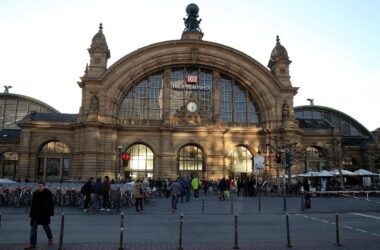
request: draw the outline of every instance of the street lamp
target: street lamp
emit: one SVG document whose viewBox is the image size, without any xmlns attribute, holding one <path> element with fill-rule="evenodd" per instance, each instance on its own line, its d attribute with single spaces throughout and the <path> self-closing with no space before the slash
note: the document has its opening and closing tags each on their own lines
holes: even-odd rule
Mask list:
<svg viewBox="0 0 380 250">
<path fill-rule="evenodd" d="M 123 148 L 122 145 L 118 145 L 118 168 L 117 183 L 117 212 L 120 212 L 120 200 L 121 196 L 120 191 L 121 173 L 121 153 Z"/>
</svg>

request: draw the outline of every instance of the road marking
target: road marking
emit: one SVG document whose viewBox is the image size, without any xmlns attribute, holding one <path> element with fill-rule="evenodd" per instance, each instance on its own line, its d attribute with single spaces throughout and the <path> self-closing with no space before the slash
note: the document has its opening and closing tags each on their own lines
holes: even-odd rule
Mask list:
<svg viewBox="0 0 380 250">
<path fill-rule="evenodd" d="M 356 228 L 355 229 L 355 230 L 360 232 L 367 233 L 367 231 Z"/>
<path fill-rule="evenodd" d="M 370 234 L 375 236 L 380 237 L 380 234 L 375 233 L 371 233 L 367 231 L 361 229 L 355 228 L 345 225 L 342 226 L 342 227 L 353 230 L 364 233 L 370 233 Z M 330 223 L 331 225 L 335 225 L 335 223 L 313 217 L 299 214 L 294 214 L 298 216 L 303 216 L 303 217 L 318 221 L 326 223 Z M 356 215 L 370 218 L 379 219 L 380 221 L 380 217 L 373 216 L 359 213 L 351 213 L 349 214 Z"/>
<path fill-rule="evenodd" d="M 353 215 L 361 216 L 369 218 L 371 218 L 375 219 L 380 220 L 380 217 L 370 215 L 359 213 L 349 213 Z"/>
</svg>

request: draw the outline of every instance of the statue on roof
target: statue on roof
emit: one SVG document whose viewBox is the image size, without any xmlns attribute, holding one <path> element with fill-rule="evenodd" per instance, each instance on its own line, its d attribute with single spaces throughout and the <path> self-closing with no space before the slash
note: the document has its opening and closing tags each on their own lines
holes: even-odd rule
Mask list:
<svg viewBox="0 0 380 250">
<path fill-rule="evenodd" d="M 198 20 L 199 14 L 198 16 L 199 8 L 196 4 L 192 3 L 186 7 L 187 18 L 183 18 L 185 26 L 185 30 L 183 31 L 197 32 L 201 32 L 199 25 L 201 21 L 201 19 Z"/>
<path fill-rule="evenodd" d="M 9 89 L 13 87 L 10 85 L 6 86 L 8 85 L 4 85 L 4 89 L 5 87 L 4 92 L 5 93 L 9 93 Z"/>
</svg>

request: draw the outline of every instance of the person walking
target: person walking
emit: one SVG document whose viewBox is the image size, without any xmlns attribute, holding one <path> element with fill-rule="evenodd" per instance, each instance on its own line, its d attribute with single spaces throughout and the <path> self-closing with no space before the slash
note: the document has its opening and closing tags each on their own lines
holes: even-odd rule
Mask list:
<svg viewBox="0 0 380 250">
<path fill-rule="evenodd" d="M 304 178 L 303 181 L 303 187 L 305 195 L 305 208 L 307 208 L 307 209 L 311 208 L 311 202 L 310 195 L 309 190 L 310 192 L 310 186 L 307 178 Z"/>
<path fill-rule="evenodd" d="M 225 198 L 225 191 L 227 191 L 227 186 L 225 178 L 224 177 L 219 181 L 218 185 L 219 197 L 220 200 L 225 200 L 226 196 Z"/>
<path fill-rule="evenodd" d="M 186 181 L 183 177 L 179 177 L 178 180 L 179 184 L 180 184 L 182 189 L 181 192 L 180 196 L 181 202 L 182 203 L 183 203 L 185 195 Z"/>
<path fill-rule="evenodd" d="M 185 180 L 185 184 L 184 191 L 186 199 L 186 203 L 187 202 L 190 200 L 191 186 L 191 178 L 189 177 L 188 176 Z"/>
<path fill-rule="evenodd" d="M 135 182 L 134 188 L 135 204 L 136 208 L 136 212 L 140 212 L 139 211 L 143 212 L 143 202 L 142 204 L 143 196 L 143 186 L 140 180 L 138 178 Z"/>
<path fill-rule="evenodd" d="M 84 207 L 83 211 L 86 212 L 87 212 L 89 205 L 89 204 L 91 201 L 91 194 L 93 191 L 93 177 L 90 177 L 87 182 L 83 185 L 81 189 L 81 193 L 83 194 L 85 198 L 84 203 Z"/>
<path fill-rule="evenodd" d="M 197 201 L 198 200 L 199 194 L 199 190 L 201 186 L 201 184 L 197 176 L 195 176 L 192 181 L 191 183 L 193 191 L 194 191 L 194 197 Z"/>
<path fill-rule="evenodd" d="M 37 190 L 33 193 L 32 200 L 31 209 L 29 214 L 30 220 L 31 231 L 30 232 L 30 241 L 28 246 L 23 249 L 36 249 L 37 237 L 37 229 L 38 225 L 42 225 L 48 239 L 48 245 L 53 245 L 53 236 L 50 227 L 50 217 L 54 215 L 54 205 L 52 192 L 45 187 L 45 183 L 43 181 L 39 181 L 37 186 Z"/>
<path fill-rule="evenodd" d="M 180 184 L 179 185 L 178 179 L 174 181 L 173 181 L 169 187 L 168 189 L 170 192 L 171 197 L 172 195 L 172 211 L 174 214 L 177 209 L 177 205 L 180 194 L 181 196 L 182 188 Z"/>
<path fill-rule="evenodd" d="M 93 209 L 98 212 L 102 205 L 101 202 L 103 191 L 103 185 L 101 181 L 101 178 L 97 177 L 96 180 L 96 181 L 93 187 L 94 196 L 94 200 Z"/>
<path fill-rule="evenodd" d="M 107 176 L 104 177 L 103 186 L 103 208 L 101 210 L 111 211 L 110 210 L 110 198 L 109 196 L 111 187 L 109 179 L 109 177 Z"/>
</svg>

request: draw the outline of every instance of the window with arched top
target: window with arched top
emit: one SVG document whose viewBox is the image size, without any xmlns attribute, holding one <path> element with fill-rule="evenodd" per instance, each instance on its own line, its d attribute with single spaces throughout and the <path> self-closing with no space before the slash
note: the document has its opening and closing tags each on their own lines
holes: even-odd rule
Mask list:
<svg viewBox="0 0 380 250">
<path fill-rule="evenodd" d="M 260 114 L 257 103 L 248 89 L 235 77 L 231 77 L 224 75 L 217 71 L 208 68 L 189 66 L 182 66 L 165 69 L 166 72 L 170 72 L 170 78 L 165 80 L 170 82 L 164 84 L 164 75 L 163 70 L 149 75 L 140 81 L 133 84 L 122 101 L 119 110 L 119 119 L 134 120 L 139 120 L 137 123 L 143 123 L 148 121 L 139 121 L 142 120 L 159 120 L 163 119 L 164 102 L 169 109 L 167 114 L 174 122 L 178 117 L 182 117 L 187 114 L 198 115 L 207 120 L 220 119 L 223 123 L 236 124 L 243 126 L 260 123 Z M 156 121 L 152 121 L 152 124 L 156 124 Z"/>
<path fill-rule="evenodd" d="M 236 146 L 231 152 L 230 150 L 229 156 L 231 160 L 230 162 L 231 170 L 232 171 L 234 175 L 238 175 L 252 173 L 252 155 L 251 153 L 246 147 L 242 146 Z"/>
<path fill-rule="evenodd" d="M 191 174 L 199 172 L 204 171 L 204 163 L 203 150 L 200 148 L 194 145 L 186 145 L 179 150 L 177 154 L 177 170 L 178 174 L 185 176 L 189 176 L 189 174 Z"/>
<path fill-rule="evenodd" d="M 63 180 L 68 176 L 70 167 L 70 150 L 68 146 L 64 143 L 60 141 L 51 141 L 43 145 L 39 153 L 37 170 L 36 177 L 40 179 L 52 181 Z"/>
<path fill-rule="evenodd" d="M 143 144 L 136 144 L 129 147 L 126 151 L 126 153 L 129 154 L 129 159 L 127 165 L 123 165 L 126 177 L 135 179 L 140 178 L 146 178 L 144 177 L 153 178 L 154 158 L 154 154 L 152 150 L 147 146 Z"/>
<path fill-rule="evenodd" d="M 0 178 L 4 178 L 13 179 L 16 177 L 16 173 L 18 160 L 18 154 L 15 152 L 8 151 L 1 154 L 0 155 Z"/>
</svg>

